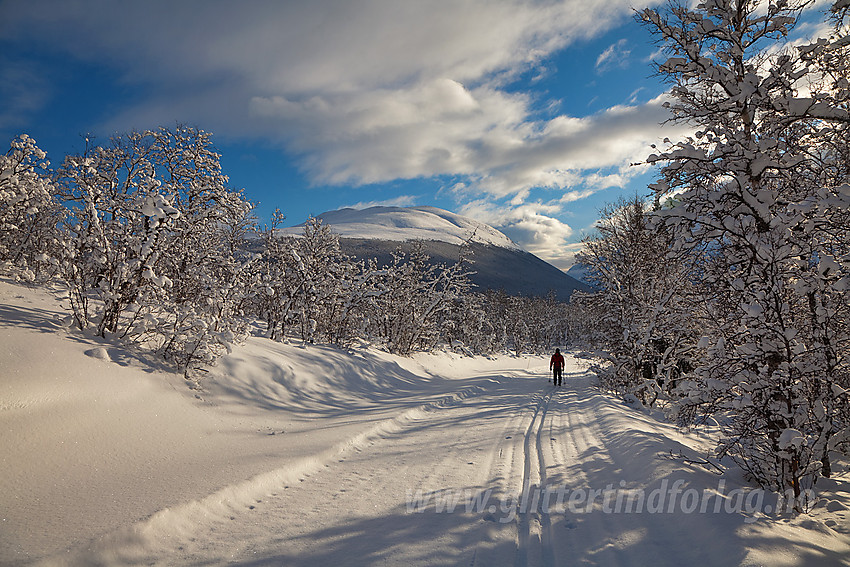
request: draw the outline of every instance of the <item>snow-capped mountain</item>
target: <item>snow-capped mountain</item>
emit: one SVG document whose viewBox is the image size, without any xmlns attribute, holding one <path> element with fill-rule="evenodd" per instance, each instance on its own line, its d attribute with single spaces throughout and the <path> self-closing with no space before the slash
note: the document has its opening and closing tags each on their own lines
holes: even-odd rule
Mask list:
<svg viewBox="0 0 850 567">
<path fill-rule="evenodd" d="M 569 268 L 566 273 L 575 279 L 586 284 L 591 285 L 588 279 L 589 269 L 585 266 L 581 264 L 575 264 Z"/>
<path fill-rule="evenodd" d="M 332 226 L 335 232 L 343 238 L 353 238 L 392 241 L 407 241 L 412 240 L 439 241 L 459 245 L 468 240 L 478 243 L 519 250 L 519 246 L 498 230 L 483 223 L 439 208 L 427 206 L 409 207 L 385 207 L 378 206 L 360 210 L 349 208 L 326 212 L 318 216 L 325 223 Z M 285 234 L 298 235 L 301 231 L 301 225 L 281 230 Z"/>
<path fill-rule="evenodd" d="M 543 296 L 553 290 L 561 301 L 567 301 L 574 290 L 587 290 L 587 286 L 548 263 L 521 248 L 498 230 L 484 223 L 434 207 L 422 206 L 418 207 L 373 207 L 361 210 L 347 208 L 317 215 L 338 234 L 344 252 L 359 259 L 377 258 L 380 263 L 389 263 L 393 252 L 398 248 L 409 249 L 412 241 L 422 241 L 425 251 L 435 263 L 452 263 L 458 260 L 459 246 L 469 240 L 474 262 L 472 268 L 476 273 L 470 278 L 480 290 L 501 289 L 512 295 Z M 280 230 L 282 234 L 298 236 L 303 229 L 303 225 Z"/>
</svg>

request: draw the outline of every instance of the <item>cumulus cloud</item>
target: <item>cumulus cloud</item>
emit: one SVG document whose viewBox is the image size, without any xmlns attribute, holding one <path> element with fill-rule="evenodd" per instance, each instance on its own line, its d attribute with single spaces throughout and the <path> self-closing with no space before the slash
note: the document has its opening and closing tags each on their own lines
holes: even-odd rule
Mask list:
<svg viewBox="0 0 850 567">
<path fill-rule="evenodd" d="M 523 248 L 561 269 L 568 269 L 573 263 L 576 249 L 568 243 L 574 232 L 572 228 L 554 216 L 562 211 L 559 204 L 532 202 L 514 207 L 505 207 L 486 200 L 477 200 L 462 206 L 460 213 L 486 223 L 498 229 Z"/>
<path fill-rule="evenodd" d="M 39 41 L 70 52 L 84 60 L 108 63 L 123 71 L 124 81 L 155 93 L 106 119 L 105 133 L 183 121 L 199 124 L 220 136 L 273 139 L 298 159 L 303 170 L 315 183 L 358 184 L 446 175 L 464 177 L 470 189 L 495 196 L 521 196 L 531 187 L 571 188 L 590 169 L 617 167 L 655 140 L 661 115 L 657 106 L 612 109 L 599 115 L 582 118 L 562 116 L 546 122 L 535 119 L 529 97 L 503 88 L 511 79 L 526 71 L 542 69 L 548 56 L 576 41 L 591 38 L 630 18 L 631 0 L 541 2 L 468 0 L 439 4 L 386 0 L 234 3 L 221 0 L 130 3 L 92 0 L 76 3 L 60 1 L 7 4 L 0 38 Z"/>
</svg>

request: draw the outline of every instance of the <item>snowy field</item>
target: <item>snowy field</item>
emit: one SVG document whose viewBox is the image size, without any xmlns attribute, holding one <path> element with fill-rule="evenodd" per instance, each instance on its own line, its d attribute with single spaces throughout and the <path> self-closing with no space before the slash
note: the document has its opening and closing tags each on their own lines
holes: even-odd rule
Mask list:
<svg viewBox="0 0 850 567">
<path fill-rule="evenodd" d="M 586 359 L 568 355 L 565 386 L 557 390 L 546 380 L 547 360 L 541 357 L 470 358 L 446 353 L 399 358 L 364 345 L 350 352 L 322 346 L 301 347 L 253 337 L 217 363 L 197 390 L 155 361 L 68 329 L 59 293 L 0 284 L 0 564 L 89 565 L 595 565 L 850 565 L 850 474 L 845 463 L 837 463 L 838 478 L 822 481 L 810 515 L 776 513 L 777 497 L 754 489 L 733 473 L 719 476 L 709 467 L 670 454 L 700 461 L 711 444 L 705 432 L 684 433 L 595 390 Z"/>
</svg>

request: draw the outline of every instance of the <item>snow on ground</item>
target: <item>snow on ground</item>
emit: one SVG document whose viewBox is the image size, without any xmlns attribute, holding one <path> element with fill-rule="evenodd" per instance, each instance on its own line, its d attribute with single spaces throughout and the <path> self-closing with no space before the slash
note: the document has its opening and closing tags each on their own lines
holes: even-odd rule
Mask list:
<svg viewBox="0 0 850 567">
<path fill-rule="evenodd" d="M 219 362 L 196 391 L 154 361 L 67 329 L 56 294 L 0 283 L 0 564 L 99 565 L 587 565 L 850 565 L 850 483 L 846 469 L 823 485 L 818 504 L 808 516 L 774 513 L 775 498 L 745 485 L 736 474 L 715 475 L 709 468 L 663 457 L 671 452 L 699 458 L 710 444 L 702 433 L 684 433 L 597 391 L 583 358 L 568 356 L 567 384 L 558 390 L 546 381 L 545 358 L 463 357 L 447 353 L 398 358 L 363 345 L 349 352 L 328 347 L 288 345 L 253 337 Z"/>
</svg>

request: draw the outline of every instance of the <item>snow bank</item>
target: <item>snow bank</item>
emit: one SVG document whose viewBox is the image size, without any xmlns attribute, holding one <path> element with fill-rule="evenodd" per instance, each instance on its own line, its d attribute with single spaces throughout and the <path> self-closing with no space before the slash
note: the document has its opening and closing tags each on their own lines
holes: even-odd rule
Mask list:
<svg viewBox="0 0 850 567">
<path fill-rule="evenodd" d="M 172 373 L 155 359 L 147 359 L 125 349 L 68 329 L 61 291 L 47 293 L 0 280 L 0 437 L 0 542 L 0 564 L 43 557 L 83 546 L 116 528 L 154 516 L 153 524 L 179 528 L 172 508 L 196 505 L 211 495 L 214 500 L 240 502 L 287 478 L 296 477 L 337 451 L 351 447 L 402 412 L 416 410 L 459 389 L 412 361 L 365 348 L 352 354 L 332 347 L 288 345 L 254 337 L 212 368 L 200 391 L 192 390 L 179 374 Z"/>
<path fill-rule="evenodd" d="M 850 484 L 842 464 L 836 462 L 837 478 L 821 482 L 819 499 L 809 516 L 776 515 L 737 496 L 756 494 L 737 474 L 718 475 L 696 462 L 710 444 L 700 432 L 686 434 L 596 390 L 586 362 L 569 356 L 564 389 L 546 383 L 546 358 L 472 357 L 443 352 L 400 358 L 365 347 L 350 351 L 252 338 L 219 361 L 197 390 L 156 362 L 68 329 L 60 292 L 47 293 L 0 282 L 0 564 L 38 563 L 48 565 L 216 564 L 475 565 L 556 564 L 568 560 L 590 565 L 678 565 L 702 560 L 711 564 L 842 565 L 850 555 Z M 581 495 L 577 509 L 545 509 L 538 498 L 530 509 L 522 498 L 548 492 Z M 646 495 L 640 513 L 620 509 L 635 492 Z"/>
</svg>

